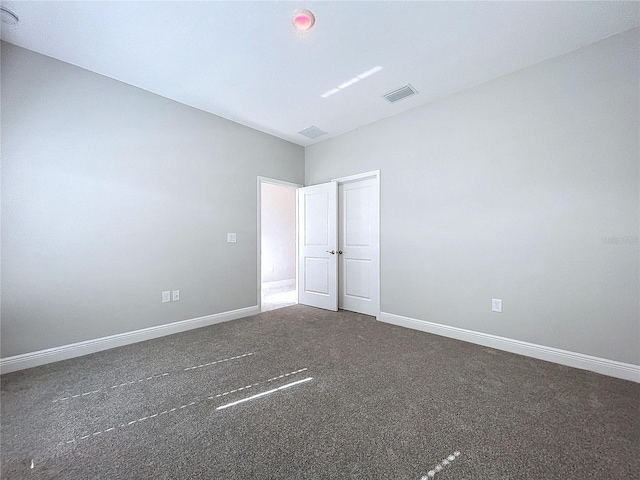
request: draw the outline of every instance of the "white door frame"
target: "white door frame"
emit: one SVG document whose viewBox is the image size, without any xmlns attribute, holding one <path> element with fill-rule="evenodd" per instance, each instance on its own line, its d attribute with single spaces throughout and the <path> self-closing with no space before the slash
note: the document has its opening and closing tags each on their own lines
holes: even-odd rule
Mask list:
<svg viewBox="0 0 640 480">
<path fill-rule="evenodd" d="M 378 230 L 377 234 L 378 240 L 377 265 L 377 270 L 376 274 L 378 294 L 378 303 L 376 306 L 376 318 L 378 319 L 380 312 L 381 286 L 380 271 L 380 254 L 381 250 L 380 235 L 381 226 L 380 222 L 381 218 L 380 185 L 380 169 L 368 172 L 334 179 L 331 180 L 338 183 L 338 185 L 352 182 L 365 179 L 373 179 L 376 186 L 378 198 Z"/>
<path fill-rule="evenodd" d="M 297 189 L 303 186 L 303 185 L 281 180 L 262 176 L 258 176 L 257 179 L 257 301 L 258 311 L 262 313 L 262 298 L 261 291 L 262 285 L 261 265 L 262 267 L 261 236 L 261 204 L 262 184 L 269 184 L 287 187 L 296 189 L 296 273 L 296 286 L 298 281 L 298 270 L 297 266 L 298 260 L 298 230 L 297 219 L 298 215 L 297 206 Z"/>
</svg>

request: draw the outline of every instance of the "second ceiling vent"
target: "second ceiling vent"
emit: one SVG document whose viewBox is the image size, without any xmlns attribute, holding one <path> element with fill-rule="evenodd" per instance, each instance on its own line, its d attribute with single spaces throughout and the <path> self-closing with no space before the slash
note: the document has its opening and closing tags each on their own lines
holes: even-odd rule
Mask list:
<svg viewBox="0 0 640 480">
<path fill-rule="evenodd" d="M 325 131 L 315 126 L 312 126 L 298 132 L 296 132 L 311 139 L 315 139 L 319 137 L 328 133 L 328 132 Z"/>
<path fill-rule="evenodd" d="M 418 93 L 416 89 L 411 85 L 409 84 L 393 90 L 381 96 L 390 103 L 394 103 L 406 98 L 414 95 Z"/>
</svg>

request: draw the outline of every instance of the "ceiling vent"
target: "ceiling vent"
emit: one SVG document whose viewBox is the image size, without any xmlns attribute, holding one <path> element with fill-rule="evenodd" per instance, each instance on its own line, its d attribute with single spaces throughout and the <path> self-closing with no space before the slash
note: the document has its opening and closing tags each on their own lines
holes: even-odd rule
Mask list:
<svg viewBox="0 0 640 480">
<path fill-rule="evenodd" d="M 315 126 L 311 126 L 298 132 L 298 133 L 311 139 L 315 139 L 319 137 L 328 133 L 328 132 L 325 131 Z"/>
<path fill-rule="evenodd" d="M 385 99 L 390 103 L 394 103 L 399 101 L 403 99 L 414 95 L 418 93 L 412 85 L 408 84 L 407 85 L 393 90 L 381 96 Z"/>
</svg>

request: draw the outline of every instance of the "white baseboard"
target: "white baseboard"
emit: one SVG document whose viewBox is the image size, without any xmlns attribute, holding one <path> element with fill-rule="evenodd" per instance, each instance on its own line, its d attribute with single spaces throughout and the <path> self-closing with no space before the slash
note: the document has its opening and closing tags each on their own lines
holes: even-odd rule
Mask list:
<svg viewBox="0 0 640 480">
<path fill-rule="evenodd" d="M 259 314 L 259 306 L 254 306 L 172 323 L 109 336 L 19 355 L 0 359 L 0 374 L 3 374 L 89 354 L 113 348 L 207 326 L 228 321 Z"/>
<path fill-rule="evenodd" d="M 383 322 L 460 340 L 539 359 L 563 365 L 591 371 L 609 376 L 640 383 L 640 365 L 635 365 L 540 345 L 444 325 L 388 313 L 381 312 L 377 319 Z"/>
</svg>

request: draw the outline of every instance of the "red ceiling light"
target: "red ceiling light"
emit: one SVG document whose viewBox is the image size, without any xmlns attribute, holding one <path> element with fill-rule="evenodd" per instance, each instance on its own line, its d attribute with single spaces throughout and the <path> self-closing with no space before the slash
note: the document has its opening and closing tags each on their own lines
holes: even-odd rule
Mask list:
<svg viewBox="0 0 640 480">
<path fill-rule="evenodd" d="M 294 16 L 292 22 L 295 28 L 300 31 L 306 31 L 310 29 L 314 26 L 315 22 L 315 18 L 314 14 L 310 11 L 305 9 L 297 12 Z"/>
</svg>

